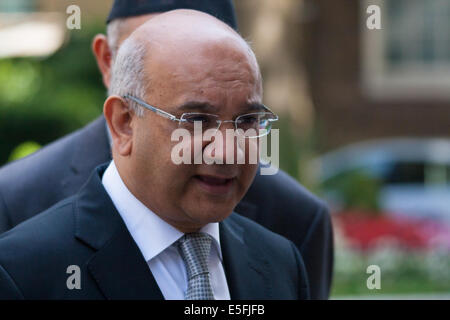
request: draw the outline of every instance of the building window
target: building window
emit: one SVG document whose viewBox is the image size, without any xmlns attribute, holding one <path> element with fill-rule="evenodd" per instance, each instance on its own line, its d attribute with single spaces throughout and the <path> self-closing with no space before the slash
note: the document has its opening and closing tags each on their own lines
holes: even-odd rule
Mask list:
<svg viewBox="0 0 450 320">
<path fill-rule="evenodd" d="M 21 12 L 29 12 L 34 10 L 35 8 L 35 1 L 33 0 L 1 0 L 0 3 L 0 12 L 4 13 Z"/>
<path fill-rule="evenodd" d="M 450 99 L 450 1 L 446 0 L 425 1 L 421 0 L 372 0 L 370 1 L 362 1 L 361 14 L 361 24 L 362 66 L 364 87 L 369 95 L 380 98 L 434 98 L 441 98 Z M 376 4 L 381 7 L 382 30 L 368 30 L 365 22 L 368 16 L 366 9 L 369 4 Z"/>
</svg>

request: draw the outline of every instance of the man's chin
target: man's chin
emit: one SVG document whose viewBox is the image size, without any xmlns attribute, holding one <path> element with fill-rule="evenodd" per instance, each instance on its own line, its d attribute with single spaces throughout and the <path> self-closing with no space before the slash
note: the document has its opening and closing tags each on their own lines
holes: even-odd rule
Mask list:
<svg viewBox="0 0 450 320">
<path fill-rule="evenodd" d="M 188 213 L 192 220 L 196 221 L 201 225 L 205 225 L 209 223 L 213 223 L 222 221 L 228 217 L 233 211 L 233 207 L 228 206 L 230 205 L 225 206 L 221 206 L 216 204 L 212 204 L 210 205 L 204 205 L 196 206 L 195 208 L 191 208 Z"/>
<path fill-rule="evenodd" d="M 186 195 L 185 200 L 181 205 L 186 214 L 196 221 L 201 222 L 204 224 L 215 222 L 219 222 L 227 218 L 232 213 L 234 208 L 241 198 L 236 191 L 238 187 L 236 182 L 233 182 L 232 190 L 230 190 L 224 194 L 213 192 L 209 192 L 209 190 L 198 185 L 196 183 L 192 184 L 190 189 Z"/>
</svg>

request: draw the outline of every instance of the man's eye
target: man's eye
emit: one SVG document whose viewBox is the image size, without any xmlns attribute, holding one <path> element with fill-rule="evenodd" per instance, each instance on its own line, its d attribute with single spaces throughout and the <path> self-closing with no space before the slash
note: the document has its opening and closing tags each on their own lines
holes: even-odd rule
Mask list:
<svg viewBox="0 0 450 320">
<path fill-rule="evenodd" d="M 259 117 L 257 116 L 246 116 L 239 118 L 239 121 L 237 121 L 241 124 L 253 124 L 258 122 L 259 121 Z"/>
<path fill-rule="evenodd" d="M 198 122 L 207 123 L 211 121 L 210 117 L 206 115 L 193 115 L 185 117 L 186 120 L 191 123 Z"/>
</svg>

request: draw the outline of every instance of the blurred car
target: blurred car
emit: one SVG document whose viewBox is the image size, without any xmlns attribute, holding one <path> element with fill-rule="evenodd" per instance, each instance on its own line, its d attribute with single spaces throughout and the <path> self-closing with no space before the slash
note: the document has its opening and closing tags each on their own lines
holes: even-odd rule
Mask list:
<svg viewBox="0 0 450 320">
<path fill-rule="evenodd" d="M 438 138 L 396 138 L 392 139 L 375 140 L 351 145 L 326 153 L 317 160 L 316 164 L 319 169 L 319 180 L 325 192 L 324 196 L 328 201 L 333 211 L 339 211 L 344 208 L 352 207 L 351 198 L 369 205 L 371 196 L 378 210 L 387 214 L 412 218 L 425 218 L 450 223 L 450 139 Z"/>
</svg>

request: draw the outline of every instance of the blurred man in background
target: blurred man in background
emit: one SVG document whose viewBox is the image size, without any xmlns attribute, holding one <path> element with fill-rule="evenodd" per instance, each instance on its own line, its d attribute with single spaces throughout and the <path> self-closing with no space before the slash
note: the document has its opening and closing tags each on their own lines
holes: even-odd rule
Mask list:
<svg viewBox="0 0 450 320">
<path fill-rule="evenodd" d="M 58 140 L 27 158 L 12 163 L 0 169 L 0 232 L 5 231 L 51 206 L 60 200 L 76 193 L 87 179 L 93 168 L 102 163 L 111 160 L 110 137 L 104 117 L 101 116 L 85 127 L 69 135 Z M 333 240 L 330 216 L 324 204 L 283 171 L 279 171 L 276 175 L 267 176 L 257 173 L 253 183 L 243 199 L 235 208 L 236 212 L 255 221 L 294 242 L 304 258 L 313 299 L 328 299 L 332 276 L 333 262 Z M 106 87 L 110 86 L 111 66 L 120 45 L 136 28 L 159 13 L 180 8 L 194 9 L 208 13 L 220 19 L 237 30 L 237 25 L 232 2 L 227 0 L 215 1 L 162 1 L 158 0 L 150 1 L 116 0 L 108 18 L 107 35 L 98 35 L 93 39 L 92 47 Z"/>
</svg>

